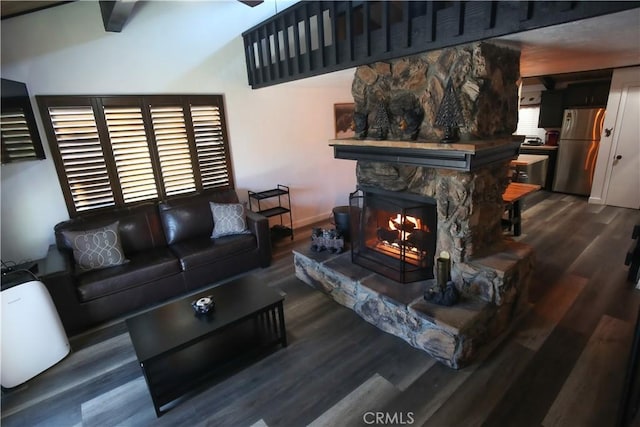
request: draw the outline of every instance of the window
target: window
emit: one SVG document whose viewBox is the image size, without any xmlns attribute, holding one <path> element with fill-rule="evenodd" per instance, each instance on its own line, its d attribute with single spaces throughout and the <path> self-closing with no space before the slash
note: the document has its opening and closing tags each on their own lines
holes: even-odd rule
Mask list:
<svg viewBox="0 0 640 427">
<path fill-rule="evenodd" d="M 113 207 L 118 207 L 216 188 L 233 188 L 222 95 L 159 95 L 155 96 L 37 96 L 38 102 L 56 167 L 70 215 L 74 216 L 85 211 Z"/>
<path fill-rule="evenodd" d="M 26 84 L 2 78 L 1 97 L 0 128 L 1 164 L 20 161 L 45 159 L 45 157 L 26 86 Z"/>
<path fill-rule="evenodd" d="M 534 106 L 523 106 L 519 108 L 519 112 L 517 128 L 514 134 L 517 135 L 522 135 L 530 137 L 534 137 L 537 136 L 544 140 L 545 129 L 538 129 L 538 121 L 540 108 L 538 104 Z"/>
</svg>

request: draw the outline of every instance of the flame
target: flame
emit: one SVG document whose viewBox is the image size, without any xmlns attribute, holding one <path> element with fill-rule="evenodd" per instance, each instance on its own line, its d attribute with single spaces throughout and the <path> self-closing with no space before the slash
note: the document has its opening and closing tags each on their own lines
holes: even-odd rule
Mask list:
<svg viewBox="0 0 640 427">
<path fill-rule="evenodd" d="M 420 219 L 415 217 L 409 216 L 404 217 L 404 222 L 401 214 L 397 214 L 395 218 L 391 217 L 388 222 L 389 228 L 390 230 L 399 231 L 401 232 L 401 240 L 406 240 L 413 230 L 421 229 Z"/>
</svg>

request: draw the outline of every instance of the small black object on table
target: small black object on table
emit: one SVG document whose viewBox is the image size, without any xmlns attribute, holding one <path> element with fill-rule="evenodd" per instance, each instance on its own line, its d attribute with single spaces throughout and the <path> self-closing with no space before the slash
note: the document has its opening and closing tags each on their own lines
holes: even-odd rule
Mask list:
<svg viewBox="0 0 640 427">
<path fill-rule="evenodd" d="M 198 385 L 217 375 L 222 375 L 227 368 L 252 361 L 258 356 L 280 345 L 286 348 L 287 342 L 283 306 L 284 297 L 274 290 L 266 286 L 256 277 L 244 276 L 198 294 L 180 299 L 127 319 L 126 324 L 158 417 L 164 413 L 162 407 L 172 402 Z M 206 314 L 198 314 L 192 306 L 192 302 L 209 297 L 216 306 Z"/>
</svg>

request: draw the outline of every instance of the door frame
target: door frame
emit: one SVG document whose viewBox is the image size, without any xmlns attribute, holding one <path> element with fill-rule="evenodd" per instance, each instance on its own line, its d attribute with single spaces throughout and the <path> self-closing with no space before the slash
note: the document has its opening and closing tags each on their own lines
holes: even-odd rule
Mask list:
<svg viewBox="0 0 640 427">
<path fill-rule="evenodd" d="M 606 110 L 603 131 L 601 136 L 593 183 L 589 199 L 589 203 L 598 204 L 606 204 L 608 190 L 613 164 L 613 155 L 618 143 L 616 128 L 621 117 L 620 107 L 623 106 L 622 101 L 626 101 L 626 95 L 625 88 L 634 85 L 640 84 L 640 67 L 629 67 L 614 70 Z M 604 129 L 613 129 L 613 131 L 608 137 Z"/>
</svg>

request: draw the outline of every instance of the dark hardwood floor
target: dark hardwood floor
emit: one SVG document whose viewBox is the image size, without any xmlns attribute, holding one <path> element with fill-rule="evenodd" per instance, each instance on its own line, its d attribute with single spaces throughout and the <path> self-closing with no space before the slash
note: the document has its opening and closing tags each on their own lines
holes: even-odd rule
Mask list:
<svg viewBox="0 0 640 427">
<path fill-rule="evenodd" d="M 289 345 L 219 381 L 212 381 L 182 400 L 165 415 L 157 419 L 123 320 L 116 321 L 71 339 L 73 352 L 57 365 L 19 387 L 2 391 L 1 426 L 142 426 L 151 425 L 266 426 L 270 427 L 376 425 L 376 420 L 388 425 L 470 426 L 615 426 L 635 321 L 640 303 L 640 290 L 626 280 L 628 268 L 623 264 L 634 224 L 640 223 L 640 211 L 588 204 L 584 198 L 541 191 L 526 198 L 521 239 L 536 248 L 536 266 L 530 294 L 533 309 L 508 333 L 485 349 L 477 362 L 459 371 L 449 369 L 395 337 L 378 330 L 348 310 L 296 279 L 290 249 L 309 244 L 310 229 L 296 230 L 296 240 L 277 242 L 273 266 L 249 273 L 264 278 L 264 282 L 286 294 L 285 308 Z"/>
</svg>

